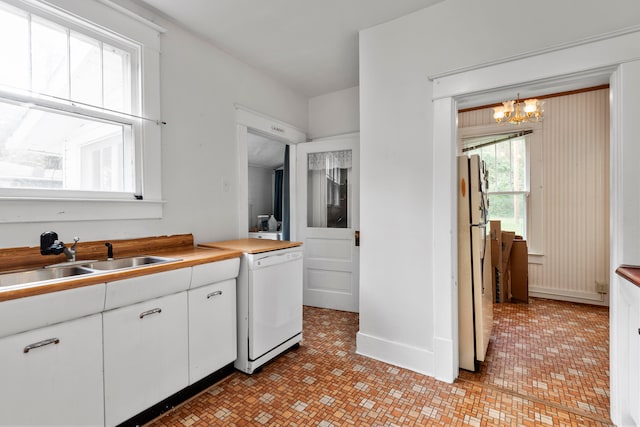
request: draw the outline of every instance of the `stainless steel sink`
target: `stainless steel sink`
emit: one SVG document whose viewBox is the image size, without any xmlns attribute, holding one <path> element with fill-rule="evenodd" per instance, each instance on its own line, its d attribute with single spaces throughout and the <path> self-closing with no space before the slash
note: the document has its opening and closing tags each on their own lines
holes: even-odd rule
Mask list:
<svg viewBox="0 0 640 427">
<path fill-rule="evenodd" d="M 32 285 L 36 283 L 53 282 L 74 277 L 80 275 L 104 273 L 111 271 L 128 269 L 169 262 L 178 261 L 178 259 L 152 256 L 137 256 L 118 259 L 101 261 L 79 261 L 83 263 L 78 266 L 78 261 L 71 263 L 56 264 L 41 268 L 5 273 L 0 275 L 0 288 L 22 285 Z"/>
<path fill-rule="evenodd" d="M 39 282 L 51 281 L 59 279 L 64 279 L 86 274 L 95 273 L 90 269 L 78 266 L 69 267 L 43 268 L 0 274 L 0 287 L 5 287 L 18 285 L 31 284 Z"/>
<path fill-rule="evenodd" d="M 95 270 L 106 271 L 123 269 L 139 267 L 154 264 L 176 261 L 178 259 L 152 256 L 139 256 L 135 257 L 131 257 L 111 260 L 99 261 L 83 264 L 84 267 Z"/>
</svg>

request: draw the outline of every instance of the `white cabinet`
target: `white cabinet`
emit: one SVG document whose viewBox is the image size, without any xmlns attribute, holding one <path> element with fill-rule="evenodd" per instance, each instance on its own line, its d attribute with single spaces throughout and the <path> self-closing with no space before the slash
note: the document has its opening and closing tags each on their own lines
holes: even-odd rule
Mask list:
<svg viewBox="0 0 640 427">
<path fill-rule="evenodd" d="M 192 384 L 235 360 L 237 352 L 236 315 L 236 280 L 232 279 L 193 289 L 188 292 L 189 304 L 189 379 Z"/>
<path fill-rule="evenodd" d="M 196 266 L 129 278 L 117 281 L 1 302 L 0 307 L 0 425 L 53 425 L 112 426 L 123 422 L 232 362 L 236 359 L 236 281 L 240 259 L 236 258 Z"/>
<path fill-rule="evenodd" d="M 124 421 L 175 393 L 188 385 L 188 318 L 187 291 L 166 296 L 104 312 L 104 371 L 105 393 L 105 415 L 106 425 L 115 425 Z M 155 276 L 149 276 L 148 280 L 153 281 Z"/>
<path fill-rule="evenodd" d="M 102 425 L 104 421 L 102 363 L 102 314 L 95 314 L 90 316 L 0 338 L 0 376 L 2 385 L 0 387 L 0 425 L 74 425 L 91 426 Z"/>
<path fill-rule="evenodd" d="M 618 338 L 619 345 L 618 358 L 618 365 L 624 374 L 618 374 L 621 381 L 618 389 L 621 395 L 623 419 L 621 425 L 640 425 L 640 368 L 638 364 L 640 357 L 640 310 L 640 288 L 632 283 L 621 278 L 616 278 L 619 284 L 620 296 L 620 301 L 616 315 L 620 326 L 620 332 Z"/>
</svg>

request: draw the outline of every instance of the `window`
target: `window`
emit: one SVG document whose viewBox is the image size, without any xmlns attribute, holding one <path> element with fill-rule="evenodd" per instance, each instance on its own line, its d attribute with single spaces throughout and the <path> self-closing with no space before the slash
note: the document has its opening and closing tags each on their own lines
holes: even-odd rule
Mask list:
<svg viewBox="0 0 640 427">
<path fill-rule="evenodd" d="M 134 116 L 141 115 L 141 86 L 139 69 L 141 46 L 102 28 L 96 27 L 54 8 L 15 1 L 0 1 L 0 53 L 2 60 L 0 71 L 0 196 L 28 196 L 98 198 L 131 198 L 142 191 L 141 160 L 135 156 L 143 154 L 140 148 L 143 122 Z"/>
<path fill-rule="evenodd" d="M 343 150 L 341 151 L 308 153 L 308 179 L 307 183 L 308 191 L 307 221 L 309 227 L 338 228 L 351 228 L 351 208 L 350 204 L 351 196 L 352 150 Z"/>
<path fill-rule="evenodd" d="M 526 140 L 524 136 L 506 137 L 498 135 L 489 138 L 495 141 L 486 143 L 487 137 L 482 138 L 483 142 L 464 142 L 465 146 L 470 147 L 464 150 L 469 154 L 478 154 L 485 163 L 488 174 L 489 186 L 488 190 L 489 208 L 489 220 L 501 220 L 501 226 L 503 230 L 513 231 L 526 239 L 527 229 L 527 199 L 529 192 L 529 182 L 527 162 L 527 151 Z"/>
</svg>

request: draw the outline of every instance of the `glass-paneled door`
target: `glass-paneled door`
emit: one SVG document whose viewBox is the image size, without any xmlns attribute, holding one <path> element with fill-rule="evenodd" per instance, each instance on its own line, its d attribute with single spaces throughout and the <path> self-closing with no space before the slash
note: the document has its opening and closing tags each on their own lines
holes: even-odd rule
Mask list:
<svg viewBox="0 0 640 427">
<path fill-rule="evenodd" d="M 304 305 L 358 312 L 359 274 L 359 149 L 359 137 L 355 135 L 306 143 L 298 145 L 298 192 L 299 238 L 303 241 L 305 257 L 304 268 Z"/>
</svg>

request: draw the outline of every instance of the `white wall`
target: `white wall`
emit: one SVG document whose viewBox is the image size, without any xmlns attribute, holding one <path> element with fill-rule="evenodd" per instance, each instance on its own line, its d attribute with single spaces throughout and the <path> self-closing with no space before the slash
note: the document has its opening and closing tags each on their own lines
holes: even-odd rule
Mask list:
<svg viewBox="0 0 640 427">
<path fill-rule="evenodd" d="M 446 283 L 433 283 L 434 272 L 443 265 L 432 262 L 444 250 L 434 238 L 434 231 L 449 221 L 448 210 L 434 203 L 434 195 L 439 188 L 439 177 L 432 174 L 434 142 L 432 85 L 427 76 L 557 45 L 640 23 L 640 3 L 630 0 L 618 1 L 615 8 L 598 1 L 583 2 L 578 10 L 570 3 L 542 0 L 523 14 L 521 7 L 494 0 L 475 2 L 467 0 L 450 0 L 399 19 L 360 32 L 361 218 L 361 279 L 359 352 L 434 375 L 434 331 L 443 323 L 451 323 L 451 316 L 436 318 L 433 313 L 439 312 L 433 295 Z M 538 29 L 533 37 L 526 37 L 526 32 L 509 30 L 514 22 L 514 28 L 526 28 L 531 25 Z M 442 235 L 453 237 L 445 230 Z"/>
<path fill-rule="evenodd" d="M 344 134 L 358 132 L 360 127 L 359 118 L 359 87 L 354 87 L 311 98 L 309 100 L 309 130 L 308 134 L 309 138 L 313 139 Z"/>
<path fill-rule="evenodd" d="M 527 209 L 529 262 L 529 293 L 533 296 L 608 305 L 608 296 L 597 293 L 596 282 L 609 283 L 609 89 L 600 90 L 546 99 L 544 105 L 544 117 L 532 135 L 529 144 L 531 185 Z M 509 129 L 495 123 L 492 108 L 488 108 L 458 114 L 458 128 L 465 134 L 475 128 L 487 132 L 503 133 Z"/>
<path fill-rule="evenodd" d="M 10 224 L 0 224 L 0 247 L 39 246 L 39 234 L 47 230 L 56 230 L 63 241 L 70 241 L 74 235 L 84 240 L 112 239 L 183 233 L 193 233 L 198 242 L 236 238 L 239 218 L 237 196 L 236 113 L 235 102 L 306 130 L 308 122 L 308 107 L 307 98 L 296 93 L 255 69 L 248 66 L 170 22 L 156 16 L 154 20 L 169 30 L 161 36 L 161 99 L 162 119 L 168 123 L 162 129 L 162 196 L 165 201 L 164 218 L 157 220 L 53 222 Z M 228 191 L 223 190 L 223 180 L 229 183 Z M 131 5 L 132 10 L 139 7 Z"/>
<path fill-rule="evenodd" d="M 249 216 L 249 228 L 255 227 L 257 223 L 257 215 L 269 215 L 273 214 L 273 181 L 274 171 L 269 168 L 248 166 Z"/>
</svg>

